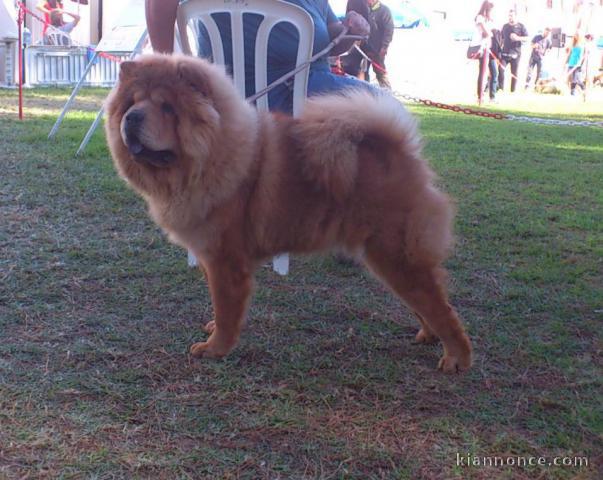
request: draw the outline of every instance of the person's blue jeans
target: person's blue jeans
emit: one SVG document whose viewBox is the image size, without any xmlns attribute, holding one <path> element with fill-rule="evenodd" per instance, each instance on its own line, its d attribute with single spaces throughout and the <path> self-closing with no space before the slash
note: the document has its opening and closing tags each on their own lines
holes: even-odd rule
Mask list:
<svg viewBox="0 0 603 480">
<path fill-rule="evenodd" d="M 573 68 L 570 78 L 571 92 L 572 95 L 575 95 L 577 85 L 583 91 L 585 90 L 585 86 L 582 77 L 582 73 L 581 68 L 579 65 L 578 67 L 569 67 L 571 71 L 572 68 Z"/>
<path fill-rule="evenodd" d="M 495 97 L 498 86 L 498 70 L 495 58 L 490 58 L 488 68 L 489 66 L 489 96 L 492 101 Z"/>
<path fill-rule="evenodd" d="M 492 101 L 495 97 L 498 85 L 498 72 L 497 65 L 495 59 L 490 56 L 488 59 L 483 57 L 479 60 L 478 65 L 479 70 L 478 75 L 478 96 L 479 98 L 482 92 L 483 91 L 479 91 L 484 87 L 484 78 L 483 78 L 485 71 L 484 62 L 488 62 L 488 68 L 489 78 L 487 86 L 489 92 L 489 96 Z"/>
<path fill-rule="evenodd" d="M 541 57 L 531 56 L 528 67 L 528 71 L 526 81 L 526 89 L 529 86 L 532 74 L 533 68 L 536 67 L 536 72 L 535 85 L 537 85 L 539 79 L 540 79 L 542 67 L 542 61 Z"/>
</svg>

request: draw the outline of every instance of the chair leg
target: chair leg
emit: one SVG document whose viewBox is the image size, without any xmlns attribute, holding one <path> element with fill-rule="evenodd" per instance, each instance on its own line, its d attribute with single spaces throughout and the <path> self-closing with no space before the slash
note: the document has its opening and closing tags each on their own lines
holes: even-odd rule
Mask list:
<svg viewBox="0 0 603 480">
<path fill-rule="evenodd" d="M 188 252 L 187 263 L 188 267 L 193 268 L 197 266 L 198 264 L 197 258 L 195 256 L 193 252 L 189 251 Z"/>
<path fill-rule="evenodd" d="M 289 268 L 289 254 L 285 253 L 286 254 L 282 254 L 276 255 L 273 259 L 273 270 L 279 274 L 283 276 L 288 274 Z"/>
</svg>

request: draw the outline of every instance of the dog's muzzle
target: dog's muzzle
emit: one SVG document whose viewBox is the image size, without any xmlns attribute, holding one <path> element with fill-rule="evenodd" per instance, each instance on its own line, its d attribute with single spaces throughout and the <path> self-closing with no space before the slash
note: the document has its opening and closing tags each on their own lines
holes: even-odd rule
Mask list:
<svg viewBox="0 0 603 480">
<path fill-rule="evenodd" d="M 145 146 L 141 139 L 141 129 L 144 122 L 145 116 L 144 112 L 140 110 L 131 110 L 124 116 L 121 128 L 122 138 L 129 151 L 137 162 L 145 164 L 149 164 L 161 168 L 169 166 L 177 158 L 172 150 L 153 150 Z"/>
</svg>

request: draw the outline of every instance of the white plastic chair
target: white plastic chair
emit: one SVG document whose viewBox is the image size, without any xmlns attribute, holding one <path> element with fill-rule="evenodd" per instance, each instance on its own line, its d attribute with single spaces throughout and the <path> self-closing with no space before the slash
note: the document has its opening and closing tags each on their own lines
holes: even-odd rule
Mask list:
<svg viewBox="0 0 603 480">
<path fill-rule="evenodd" d="M 54 31 L 50 32 L 44 37 L 43 41 L 45 45 L 62 46 L 72 46 L 72 40 L 70 35 L 64 32 L 57 30 Z"/>
<path fill-rule="evenodd" d="M 198 20 L 202 22 L 209 33 L 213 62 L 224 65 L 224 48 L 218 27 L 211 14 L 224 13 L 230 14 L 232 38 L 233 60 L 232 71 L 234 83 L 240 94 L 245 98 L 245 72 L 243 18 L 243 14 L 257 14 L 263 18 L 258 28 L 255 44 L 255 91 L 258 92 L 267 87 L 267 52 L 269 35 L 274 26 L 283 22 L 292 24 L 299 32 L 296 67 L 310 60 L 312 55 L 314 35 L 314 25 L 311 16 L 303 9 L 295 5 L 279 0 L 185 0 L 179 5 L 177 19 L 180 46 L 183 52 L 190 55 L 192 51 L 188 36 L 192 33 L 198 40 L 199 34 Z M 293 87 L 293 116 L 299 116 L 306 98 L 309 68 L 305 68 L 295 75 Z M 289 254 L 282 254 L 273 258 L 273 269 L 283 276 L 288 272 L 289 262 Z M 264 95 L 256 100 L 256 107 L 262 111 L 268 111 L 268 96 Z M 193 254 L 189 251 L 188 256 L 188 266 L 195 266 L 197 262 Z"/>
</svg>

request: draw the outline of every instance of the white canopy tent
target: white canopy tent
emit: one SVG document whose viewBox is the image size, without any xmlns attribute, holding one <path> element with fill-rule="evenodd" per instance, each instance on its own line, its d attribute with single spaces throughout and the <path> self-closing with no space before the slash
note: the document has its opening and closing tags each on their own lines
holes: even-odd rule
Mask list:
<svg viewBox="0 0 603 480">
<path fill-rule="evenodd" d="M 15 81 L 14 74 L 16 70 L 14 66 L 17 59 L 16 54 L 16 42 L 18 37 L 17 14 L 13 0 L 0 0 L 0 84 L 14 85 Z"/>
<path fill-rule="evenodd" d="M 16 23 L 17 14 L 13 0 L 0 0 L 0 41 L 2 41 L 9 38 L 13 40 L 17 38 L 18 32 L 17 21 Z"/>
</svg>

